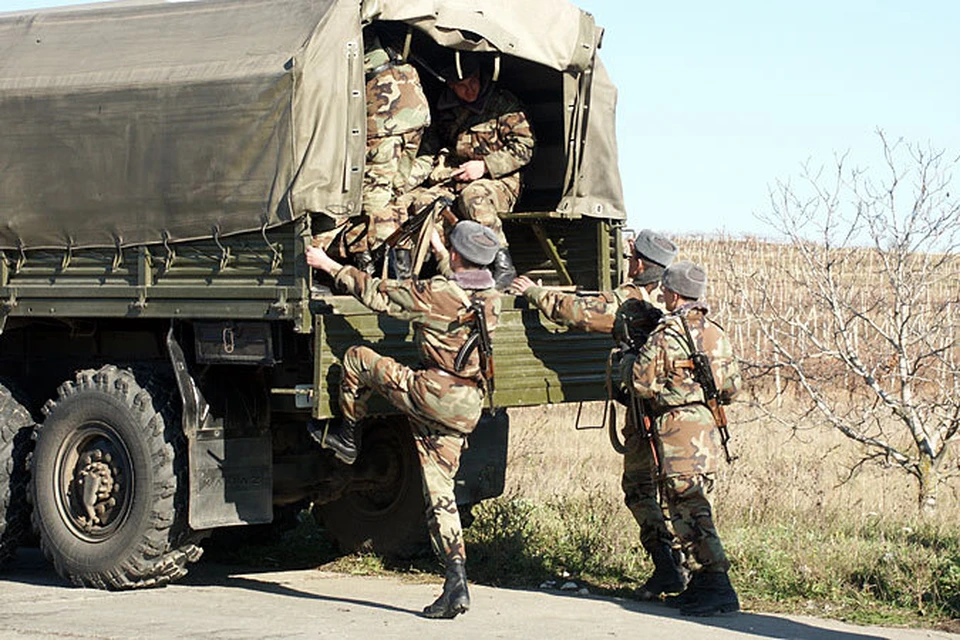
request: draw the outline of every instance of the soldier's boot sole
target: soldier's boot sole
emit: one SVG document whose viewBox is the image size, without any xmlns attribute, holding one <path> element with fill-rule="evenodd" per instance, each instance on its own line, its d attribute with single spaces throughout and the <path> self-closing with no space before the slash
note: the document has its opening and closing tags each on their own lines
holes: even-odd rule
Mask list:
<svg viewBox="0 0 960 640">
<path fill-rule="evenodd" d="M 338 430 L 336 433 L 330 432 L 331 421 L 328 421 L 323 428 L 318 427 L 313 421 L 308 424 L 308 432 L 312 439 L 319 444 L 323 448 L 332 452 L 336 458 L 345 464 L 350 465 L 354 464 L 358 456 L 358 451 L 356 445 L 345 441 Z"/>
<path fill-rule="evenodd" d="M 740 611 L 740 607 L 739 602 L 735 602 L 721 603 L 706 607 L 700 607 L 694 602 L 680 608 L 681 615 L 693 617 L 706 617 L 718 615 L 729 615 L 734 614 Z"/>
</svg>

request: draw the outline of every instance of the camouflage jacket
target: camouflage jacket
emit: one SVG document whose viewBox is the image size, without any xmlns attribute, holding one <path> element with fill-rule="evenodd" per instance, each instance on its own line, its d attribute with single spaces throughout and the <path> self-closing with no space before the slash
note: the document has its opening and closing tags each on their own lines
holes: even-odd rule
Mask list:
<svg viewBox="0 0 960 640">
<path fill-rule="evenodd" d="M 487 87 L 475 104 L 465 104 L 448 90 L 437 102 L 434 124 L 426 131 L 422 147 L 425 155 L 432 156 L 436 167 L 430 178 L 436 183 L 446 180 L 453 169 L 468 160 L 483 160 L 491 178 L 504 180 L 518 196 L 520 188 L 519 170 L 531 161 L 535 142 L 533 130 L 519 100 L 510 92 L 496 85 Z M 446 149 L 450 155 L 445 155 L 442 149 Z"/>
<path fill-rule="evenodd" d="M 493 334 L 501 311 L 501 296 L 495 289 L 492 277 L 487 270 L 472 270 L 458 272 L 451 277 L 437 276 L 427 280 L 395 280 L 375 278 L 351 266 L 346 266 L 337 272 L 335 281 L 369 308 L 412 323 L 414 330 L 414 340 L 424 368 L 437 368 L 455 376 L 480 381 L 481 375 L 478 352 L 474 351 L 461 372 L 456 372 L 454 362 L 459 351 L 470 335 L 472 326 L 464 319 L 472 300 L 483 301 L 488 330 Z"/>
<path fill-rule="evenodd" d="M 688 475 L 713 472 L 717 469 L 720 452 L 719 437 L 712 415 L 704 403 L 703 390 L 693 377 L 690 347 L 679 316 L 685 314 L 694 343 L 709 357 L 716 385 L 722 397 L 728 401 L 737 393 L 741 385 L 740 371 L 729 341 L 721 327 L 707 317 L 708 308 L 700 302 L 686 303 L 663 319 L 640 350 L 632 369 L 632 383 L 637 396 L 649 400 L 654 413 L 659 416 L 657 426 L 664 453 L 662 464 L 665 475 Z"/>
<path fill-rule="evenodd" d="M 661 288 L 659 284 L 651 291 L 634 283 L 626 283 L 611 291 L 589 296 L 583 296 L 538 286 L 528 288 L 524 293 L 525 298 L 539 308 L 546 317 L 561 325 L 589 332 L 612 334 L 617 316 L 617 311 L 626 300 L 635 299 L 649 302 L 660 309 L 664 308 Z"/>
<path fill-rule="evenodd" d="M 376 45 L 364 54 L 364 67 L 366 75 L 367 139 L 397 135 L 426 128 L 430 123 L 430 109 L 416 68 L 410 64 L 393 61 L 382 47 Z"/>
</svg>

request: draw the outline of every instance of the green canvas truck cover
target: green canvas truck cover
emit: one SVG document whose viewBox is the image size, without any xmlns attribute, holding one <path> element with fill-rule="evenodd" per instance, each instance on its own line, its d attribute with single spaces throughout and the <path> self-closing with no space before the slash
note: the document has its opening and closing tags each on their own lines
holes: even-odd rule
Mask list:
<svg viewBox="0 0 960 640">
<path fill-rule="evenodd" d="M 568 175 L 557 210 L 616 219 L 624 217 L 614 133 L 615 91 L 595 54 L 602 33 L 590 16 L 563 0 L 491 1 L 414 0 L 361 3 L 357 0 L 217 0 L 170 2 L 133 0 L 0 15 L 0 250 L 129 246 L 209 238 L 273 227 L 315 212 L 339 218 L 358 214 L 365 145 L 361 29 L 367 20 L 405 21 L 441 45 L 462 49 L 497 50 L 561 72 L 567 109 Z"/>
</svg>

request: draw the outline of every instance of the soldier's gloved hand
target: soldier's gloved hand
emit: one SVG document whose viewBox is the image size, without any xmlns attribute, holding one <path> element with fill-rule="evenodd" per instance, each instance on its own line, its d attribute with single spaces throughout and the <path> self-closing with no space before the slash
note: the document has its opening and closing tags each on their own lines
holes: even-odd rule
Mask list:
<svg viewBox="0 0 960 640">
<path fill-rule="evenodd" d="M 450 166 L 448 159 L 447 151 L 444 148 L 436 158 L 436 164 L 429 174 L 429 182 L 436 184 L 448 181 L 452 178 L 456 167 Z"/>
</svg>

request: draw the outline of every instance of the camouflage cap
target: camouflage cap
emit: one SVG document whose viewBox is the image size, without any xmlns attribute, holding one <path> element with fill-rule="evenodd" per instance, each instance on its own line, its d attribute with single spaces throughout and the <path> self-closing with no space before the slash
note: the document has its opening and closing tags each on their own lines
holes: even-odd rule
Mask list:
<svg viewBox="0 0 960 640">
<path fill-rule="evenodd" d="M 464 258 L 475 265 L 486 266 L 492 262 L 500 248 L 500 243 L 494 231 L 474 221 L 459 221 L 449 233 L 449 238 L 452 248 Z"/>
<path fill-rule="evenodd" d="M 665 269 L 662 281 L 663 286 L 685 298 L 698 301 L 705 293 L 707 278 L 704 269 L 691 261 L 681 260 L 670 265 Z"/>
<path fill-rule="evenodd" d="M 678 254 L 678 246 L 667 238 L 649 229 L 639 231 L 634 241 L 634 252 L 635 256 L 648 262 L 664 267 L 670 265 Z"/>
</svg>

